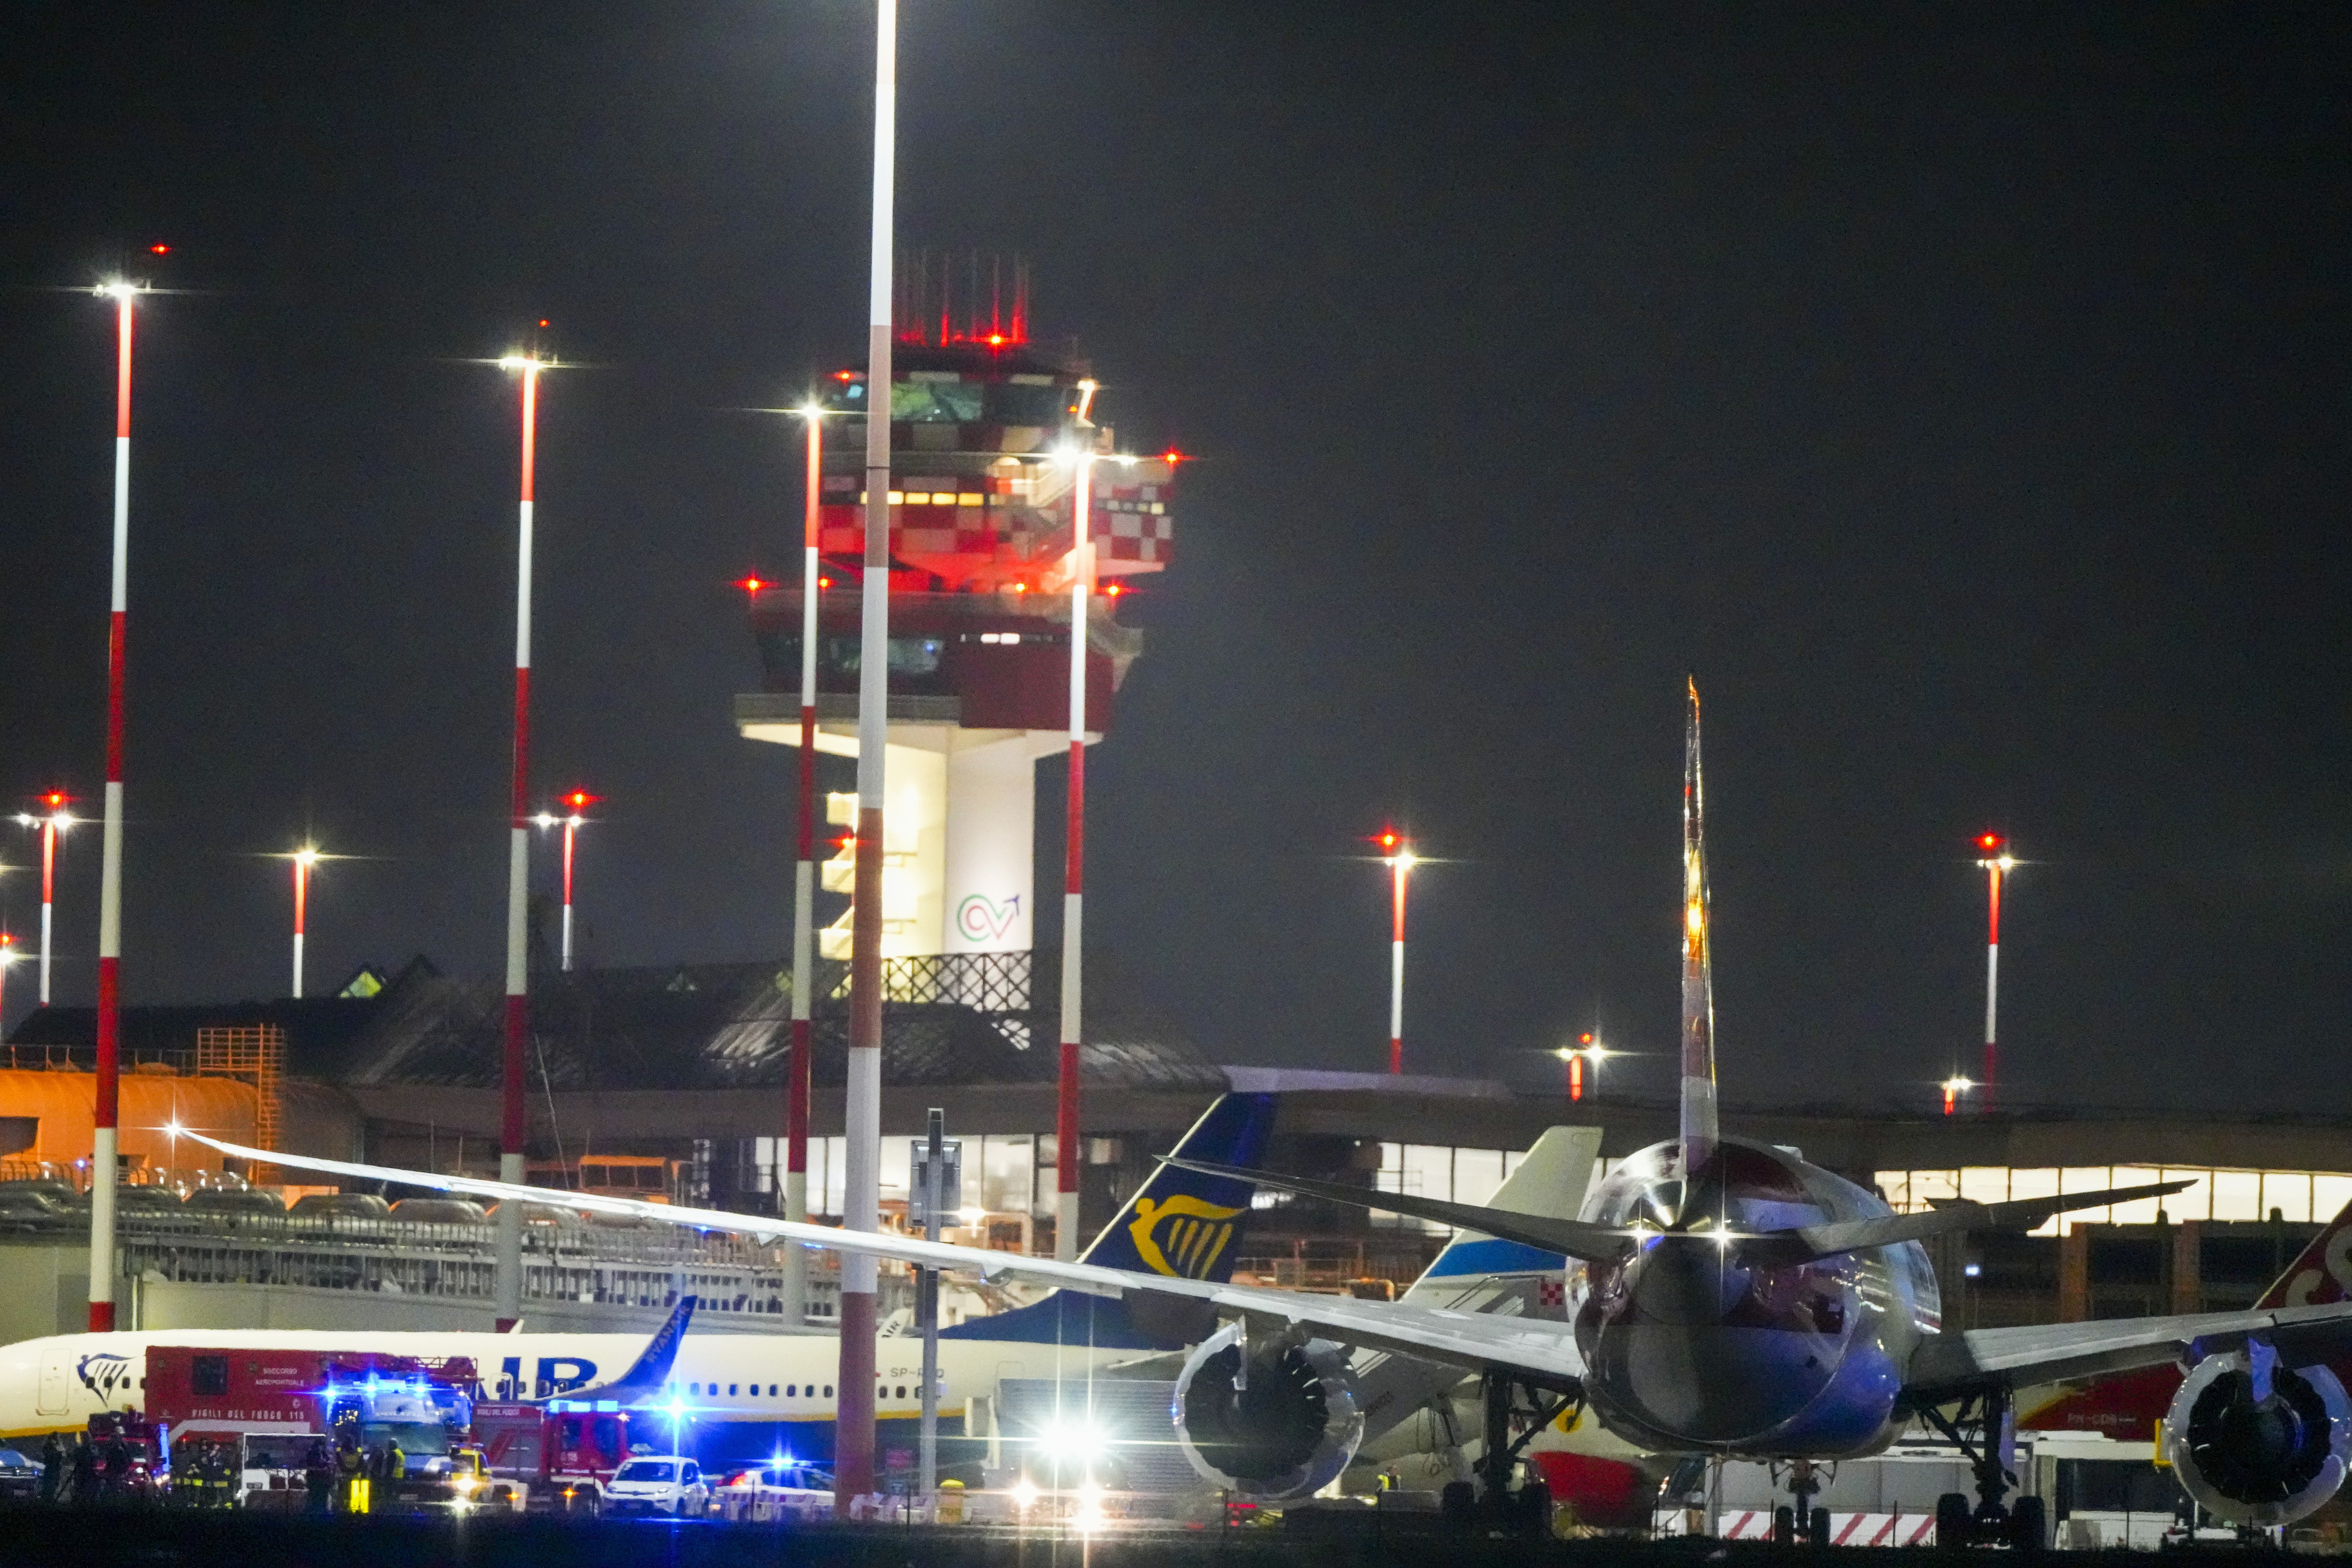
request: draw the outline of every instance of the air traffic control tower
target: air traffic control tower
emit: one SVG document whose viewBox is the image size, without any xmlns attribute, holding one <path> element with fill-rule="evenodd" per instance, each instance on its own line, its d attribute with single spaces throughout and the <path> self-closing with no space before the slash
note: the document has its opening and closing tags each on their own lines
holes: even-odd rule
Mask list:
<svg viewBox="0 0 2352 1568">
<path fill-rule="evenodd" d="M 1109 728 L 1116 690 L 1142 647 L 1142 633 L 1118 622 L 1118 599 L 1134 575 L 1163 570 L 1171 559 L 1172 456 L 1079 464 L 1079 452 L 1111 453 L 1113 431 L 1093 419 L 1095 386 L 1084 363 L 1041 352 L 1027 342 L 1026 287 L 1014 287 L 1009 311 L 997 300 L 957 306 L 945 289 L 902 277 L 891 405 L 889 713 L 882 954 L 886 960 L 983 953 L 1026 954 L 1034 944 L 1035 763 L 1069 746 L 1071 599 L 1077 476 L 1091 473 L 1089 518 L 1098 585 L 1087 620 L 1087 742 L 1096 743 Z M 835 756 L 856 756 L 866 374 L 850 366 L 829 378 L 821 484 L 817 749 Z M 797 583 L 759 591 L 751 603 L 765 689 L 736 698 L 737 727 L 751 740 L 798 745 L 803 597 Z M 847 959 L 851 916 L 846 910 L 819 933 L 820 957 Z M 845 850 L 820 870 L 826 891 L 850 891 L 853 858 Z M 854 821 L 854 797 L 835 797 L 827 815 L 839 826 Z"/>
</svg>

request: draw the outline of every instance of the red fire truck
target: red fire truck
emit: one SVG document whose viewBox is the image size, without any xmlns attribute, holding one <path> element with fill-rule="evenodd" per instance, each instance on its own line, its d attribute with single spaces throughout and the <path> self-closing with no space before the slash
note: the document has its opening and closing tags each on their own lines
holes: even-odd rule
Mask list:
<svg viewBox="0 0 2352 1568">
<path fill-rule="evenodd" d="M 551 1405 L 486 1403 L 474 1406 L 474 1433 L 490 1475 L 527 1485 L 532 1510 L 593 1515 L 602 1512 L 608 1483 L 630 1454 L 630 1415 L 613 1401 L 554 1402 Z"/>
</svg>

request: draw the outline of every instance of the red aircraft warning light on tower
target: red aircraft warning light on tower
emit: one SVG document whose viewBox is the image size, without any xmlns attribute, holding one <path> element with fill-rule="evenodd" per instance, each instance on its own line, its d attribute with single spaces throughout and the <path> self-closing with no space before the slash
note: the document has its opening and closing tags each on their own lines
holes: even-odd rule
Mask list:
<svg viewBox="0 0 2352 1568">
<path fill-rule="evenodd" d="M 1171 559 L 1174 452 L 1147 457 L 1118 452 L 1110 426 L 1095 421 L 1097 385 L 1084 362 L 1044 352 L 1029 342 L 1026 268 L 975 257 L 901 260 L 890 395 L 888 779 L 880 913 L 884 959 L 945 958 L 937 1001 L 1031 1005 L 1027 956 L 1034 946 L 1035 763 L 1057 753 L 1070 758 L 1071 786 L 1065 863 L 1059 1248 L 1076 1239 L 1077 955 L 1081 934 L 1084 750 L 1108 731 L 1115 694 L 1142 647 L 1142 633 L 1117 620 L 1118 601 L 1139 575 L 1163 570 Z M 862 365 L 835 371 L 818 395 L 827 436 L 810 444 L 819 468 L 814 530 L 823 573 L 815 599 L 814 750 L 855 757 L 866 493 L 858 434 L 869 391 Z M 800 584 L 746 581 L 765 689 L 737 699 L 738 730 L 749 738 L 799 747 L 805 595 Z M 853 914 L 847 911 L 816 934 L 821 957 L 848 958 Z M 821 869 L 825 890 L 850 892 L 853 858 L 848 849 Z M 838 826 L 855 826 L 838 800 L 824 809 Z"/>
</svg>

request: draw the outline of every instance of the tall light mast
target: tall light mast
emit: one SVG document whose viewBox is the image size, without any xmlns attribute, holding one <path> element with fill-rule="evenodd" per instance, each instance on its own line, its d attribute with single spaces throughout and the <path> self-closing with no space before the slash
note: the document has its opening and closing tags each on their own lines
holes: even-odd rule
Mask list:
<svg viewBox="0 0 2352 1568">
<path fill-rule="evenodd" d="M 57 839 L 76 822 L 68 807 L 68 797 L 62 792 L 53 790 L 41 796 L 42 813 L 19 813 L 15 820 L 22 826 L 38 829 L 41 838 L 41 945 L 38 959 L 38 1003 L 46 1008 L 51 1002 L 51 960 L 54 934 L 54 906 Z"/>
<path fill-rule="evenodd" d="M 561 972 L 568 973 L 573 970 L 573 889 L 577 831 L 585 824 L 584 808 L 598 798 L 576 788 L 559 798 L 564 813 L 541 812 L 531 820 L 542 830 L 562 827 L 561 852 L 562 872 Z"/>
<path fill-rule="evenodd" d="M 1080 382 L 1082 445 L 1075 458 L 1071 572 L 1068 763 L 1066 816 L 1066 868 L 1056 1106 L 1055 1258 L 1063 1261 L 1076 1260 L 1080 1220 L 1080 1076 L 1083 1015 L 1083 919 L 1087 669 L 1091 603 L 1096 585 L 1089 510 L 1096 452 L 1094 428 L 1086 416 L 1095 388 L 1091 380 Z"/>
<path fill-rule="evenodd" d="M 307 892 L 310 874 L 320 857 L 314 846 L 308 845 L 290 855 L 293 882 L 293 912 L 291 994 L 296 1000 L 304 997 L 305 935 Z"/>
<path fill-rule="evenodd" d="M 520 391 L 520 451 L 515 667 L 503 1054 L 500 1180 L 520 1185 L 525 1177 L 524 1058 L 528 1022 L 528 889 L 530 816 L 528 804 L 529 702 L 537 386 L 543 363 L 534 355 L 510 354 L 498 362 L 503 369 L 519 374 Z M 510 1330 L 521 1315 L 521 1205 L 507 1200 L 498 1207 L 496 1277 L 496 1325 L 500 1333 Z"/>
<path fill-rule="evenodd" d="M 1980 834 L 1974 843 L 1980 855 L 1977 864 L 1988 873 L 1989 911 L 1985 1023 L 1979 1109 L 1987 1112 L 1996 1108 L 1998 1089 L 1997 1005 L 2000 897 L 2004 875 L 2017 864 L 2002 835 L 1990 831 Z"/>
<path fill-rule="evenodd" d="M 816 818 L 815 755 L 817 647 L 822 582 L 820 553 L 823 411 L 814 398 L 802 409 L 806 442 L 804 487 L 798 772 L 797 846 L 794 883 L 791 1055 L 787 1064 L 783 1210 L 786 1219 L 803 1223 L 808 1217 L 807 1177 L 810 1107 L 813 1076 L 813 1014 Z M 806 1251 L 789 1246 L 785 1253 L 784 1299 L 795 1327 L 803 1322 L 806 1310 Z"/>
<path fill-rule="evenodd" d="M 98 292 L 116 300 L 118 321 L 118 384 L 109 633 L 107 766 L 104 795 L 96 1032 L 97 1053 L 92 1163 L 89 1328 L 93 1332 L 110 1331 L 114 1324 L 113 1276 L 116 1194 L 118 1184 L 121 904 L 123 839 L 123 749 L 133 302 L 144 287 L 124 280 L 102 286 Z"/>
<path fill-rule="evenodd" d="M 1390 1006 L 1389 1072 L 1394 1076 L 1402 1074 L 1402 1027 L 1408 874 L 1419 861 L 1407 840 L 1391 828 L 1379 835 L 1377 841 L 1384 851 L 1383 861 L 1391 869 L 1392 884 L 1392 921 Z"/>
<path fill-rule="evenodd" d="M 878 1226 L 879 1102 L 883 914 L 884 813 L 887 773 L 890 527 L 896 0 L 877 0 L 865 509 L 853 922 L 845 1131 L 845 1228 L 874 1232 Z M 835 1512 L 846 1513 L 851 1499 L 875 1491 L 876 1262 L 869 1255 L 844 1254 L 840 1258 L 839 1395 L 836 1410 Z"/>
</svg>

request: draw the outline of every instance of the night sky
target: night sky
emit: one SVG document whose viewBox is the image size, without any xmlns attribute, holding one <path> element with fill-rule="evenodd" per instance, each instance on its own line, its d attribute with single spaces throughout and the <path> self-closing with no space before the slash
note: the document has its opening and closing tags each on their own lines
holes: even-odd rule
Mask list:
<svg viewBox="0 0 2352 1568">
<path fill-rule="evenodd" d="M 902 13 L 899 240 L 1028 254 L 1040 338 L 1081 340 L 1124 445 L 1187 449 L 1174 568 L 1125 604 L 1151 638 L 1090 768 L 1090 927 L 1221 1061 L 1373 1069 L 1385 1060 L 1385 878 L 1359 840 L 1392 818 L 1443 863 L 1416 875 L 1407 1037 L 1418 1070 L 1501 1073 L 1596 1020 L 1634 1058 L 1612 1086 L 1663 1092 L 1675 1012 L 1681 682 L 1695 672 L 1705 700 L 1723 1077 L 1732 1103 L 1916 1100 L 1973 1052 L 1981 1020 L 1983 887 L 1967 842 L 1992 826 L 2026 857 L 2005 909 L 2003 1032 L 2013 1100 L 2340 1110 L 2352 865 L 2346 537 L 2352 18 L 2341 6 L 1296 6 L 909 2 Z M 544 316 L 549 347 L 591 366 L 547 381 L 541 447 L 536 780 L 609 797 L 582 851 L 586 955 L 612 964 L 777 956 L 788 942 L 791 752 L 737 739 L 729 701 L 759 680 L 734 576 L 791 570 L 800 521 L 795 427 L 764 414 L 863 351 L 872 12 L 848 0 L 355 6 L 21 5 L 0 74 L 0 797 L 61 784 L 99 805 L 113 353 L 109 305 L 73 292 L 129 258 L 169 288 L 142 317 L 133 494 L 125 988 L 132 1003 L 268 995 L 284 984 L 288 847 L 304 835 L 365 858 L 322 868 L 312 903 L 312 984 L 421 952 L 451 973 L 492 976 L 501 959 L 515 469 L 512 384 L 483 364 Z M 98 833 L 67 842 L 59 999 L 93 992 Z M 0 878 L 13 930 L 36 929 L 37 878 Z"/>
</svg>

